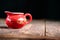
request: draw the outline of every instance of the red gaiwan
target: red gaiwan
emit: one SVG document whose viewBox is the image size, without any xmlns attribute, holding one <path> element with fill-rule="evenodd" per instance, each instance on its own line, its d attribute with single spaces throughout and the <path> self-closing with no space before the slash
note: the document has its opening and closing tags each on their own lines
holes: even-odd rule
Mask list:
<svg viewBox="0 0 60 40">
<path fill-rule="evenodd" d="M 6 25 L 10 28 L 16 29 L 24 27 L 24 26 L 32 21 L 32 15 L 29 13 L 23 14 L 25 13 L 19 12 L 15 12 L 5 11 L 5 12 L 7 15 L 6 21 Z M 29 20 L 27 20 L 26 16 L 29 16 Z"/>
</svg>

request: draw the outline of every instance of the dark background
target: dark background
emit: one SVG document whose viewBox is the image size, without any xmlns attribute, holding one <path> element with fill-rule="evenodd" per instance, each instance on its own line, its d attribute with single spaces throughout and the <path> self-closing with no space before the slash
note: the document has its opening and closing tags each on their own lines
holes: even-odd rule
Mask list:
<svg viewBox="0 0 60 40">
<path fill-rule="evenodd" d="M 27 12 L 31 13 L 31 14 L 33 17 L 33 19 L 52 19 L 56 20 L 56 19 L 60 20 L 60 1 L 58 0 L 0 0 L 0 18 L 6 18 L 6 13 L 5 15 L 4 11 L 9 11 L 22 12 L 26 13 Z"/>
</svg>

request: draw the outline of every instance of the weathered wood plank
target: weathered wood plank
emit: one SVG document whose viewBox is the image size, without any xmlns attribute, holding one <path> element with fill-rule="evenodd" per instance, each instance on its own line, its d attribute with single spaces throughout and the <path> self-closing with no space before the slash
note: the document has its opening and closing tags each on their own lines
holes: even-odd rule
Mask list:
<svg viewBox="0 0 60 40">
<path fill-rule="evenodd" d="M 60 37 L 60 21 L 48 21 L 47 19 L 46 24 L 46 36 L 51 37 Z"/>
</svg>

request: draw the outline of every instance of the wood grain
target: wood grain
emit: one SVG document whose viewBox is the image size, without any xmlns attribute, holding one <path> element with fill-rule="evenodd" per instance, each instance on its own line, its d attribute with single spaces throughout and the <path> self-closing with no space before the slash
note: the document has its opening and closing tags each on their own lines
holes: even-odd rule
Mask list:
<svg viewBox="0 0 60 40">
<path fill-rule="evenodd" d="M 60 21 L 48 21 L 47 19 L 46 24 L 46 36 L 51 37 L 60 37 Z"/>
<path fill-rule="evenodd" d="M 33 39 L 48 39 L 46 40 L 50 39 L 54 39 L 59 40 L 60 38 L 60 21 L 53 21 L 49 20 L 51 21 L 47 20 L 34 20 L 30 23 L 24 26 L 23 28 L 19 29 L 11 29 L 7 27 L 5 23 L 5 19 L 0 19 L 0 38 L 20 38 L 20 39 L 23 38 L 25 39 L 26 38 L 30 39 L 28 38 Z M 18 40 L 19 39 L 17 39 L 17 40 Z"/>
</svg>

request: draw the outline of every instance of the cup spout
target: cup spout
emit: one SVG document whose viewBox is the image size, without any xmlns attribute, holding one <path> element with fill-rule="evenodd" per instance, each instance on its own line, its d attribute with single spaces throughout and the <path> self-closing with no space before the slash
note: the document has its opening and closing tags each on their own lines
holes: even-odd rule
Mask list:
<svg viewBox="0 0 60 40">
<path fill-rule="evenodd" d="M 4 13 L 12 13 L 9 11 L 4 11 Z"/>
<path fill-rule="evenodd" d="M 11 15 L 11 12 L 9 11 L 4 11 L 4 13 L 8 14 L 6 15 Z"/>
</svg>

